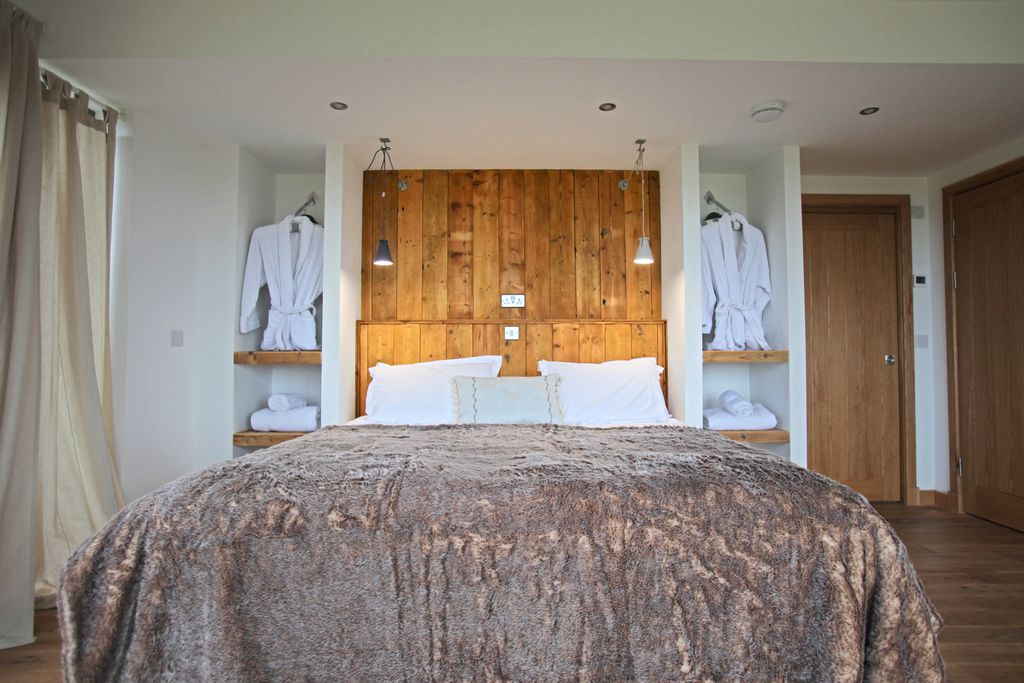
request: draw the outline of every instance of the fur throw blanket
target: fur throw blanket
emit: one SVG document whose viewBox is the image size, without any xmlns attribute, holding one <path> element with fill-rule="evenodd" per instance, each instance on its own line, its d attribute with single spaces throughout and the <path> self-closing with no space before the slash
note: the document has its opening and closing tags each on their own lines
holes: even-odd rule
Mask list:
<svg viewBox="0 0 1024 683">
<path fill-rule="evenodd" d="M 903 546 L 888 524 L 856 492 L 764 452 L 702 430 L 674 427 L 591 429 L 563 426 L 450 425 L 434 427 L 375 426 L 335 427 L 190 474 L 134 502 L 75 552 L 64 572 L 58 605 L 66 680 L 197 681 L 940 681 L 944 676 L 936 637 L 942 621 L 926 597 Z"/>
</svg>

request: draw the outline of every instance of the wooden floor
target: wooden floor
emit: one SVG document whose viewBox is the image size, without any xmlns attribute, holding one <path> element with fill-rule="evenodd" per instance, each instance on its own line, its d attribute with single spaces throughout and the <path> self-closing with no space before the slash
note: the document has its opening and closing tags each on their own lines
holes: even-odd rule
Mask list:
<svg viewBox="0 0 1024 683">
<path fill-rule="evenodd" d="M 879 505 L 879 510 L 893 525 L 909 549 L 912 559 L 930 597 L 945 619 L 945 627 L 940 637 L 950 682 L 975 682 L 1024 681 L 1024 534 L 971 517 L 927 508 L 909 508 L 895 504 Z M 36 612 L 37 643 L 0 652 L 0 682 L 60 681 L 59 642 L 54 611 Z"/>
</svg>

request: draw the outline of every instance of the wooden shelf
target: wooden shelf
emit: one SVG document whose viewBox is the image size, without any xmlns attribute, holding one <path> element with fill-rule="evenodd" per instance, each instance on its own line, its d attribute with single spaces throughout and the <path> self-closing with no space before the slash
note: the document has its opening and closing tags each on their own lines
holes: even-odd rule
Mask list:
<svg viewBox="0 0 1024 683">
<path fill-rule="evenodd" d="M 771 429 L 769 430 L 716 430 L 720 434 L 736 441 L 755 443 L 788 443 L 790 439 L 788 431 L 780 429 Z"/>
<path fill-rule="evenodd" d="M 702 360 L 706 363 L 781 363 L 788 362 L 789 356 L 787 350 L 746 350 L 738 351 L 704 350 Z"/>
<path fill-rule="evenodd" d="M 244 447 L 263 448 L 279 444 L 304 435 L 308 432 L 272 432 L 244 431 L 233 434 L 233 442 L 234 446 Z"/>
<path fill-rule="evenodd" d="M 321 351 L 235 351 L 234 356 L 234 363 L 242 365 L 321 365 Z"/>
</svg>

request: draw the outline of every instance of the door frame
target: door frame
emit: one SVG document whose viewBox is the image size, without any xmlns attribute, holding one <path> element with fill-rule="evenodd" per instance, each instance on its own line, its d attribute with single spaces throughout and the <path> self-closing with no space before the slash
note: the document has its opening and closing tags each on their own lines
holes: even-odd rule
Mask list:
<svg viewBox="0 0 1024 683">
<path fill-rule="evenodd" d="M 916 474 L 916 432 L 914 370 L 913 286 L 911 247 L 910 195 L 856 194 L 802 194 L 802 212 L 835 213 L 892 213 L 896 224 L 897 311 L 898 351 L 901 361 L 898 365 L 900 409 L 900 469 L 902 502 L 906 505 L 922 505 Z"/>
<path fill-rule="evenodd" d="M 960 449 L 959 386 L 957 332 L 957 312 L 956 291 L 953 287 L 953 274 L 956 269 L 955 242 L 953 238 L 953 216 L 954 200 L 959 195 L 1020 173 L 1024 172 L 1024 157 L 1020 157 L 943 187 L 942 192 L 945 283 L 947 357 L 947 376 L 949 443 L 948 463 L 950 487 L 948 509 L 955 512 L 964 513 L 962 478 L 957 472 L 956 462 Z"/>
</svg>

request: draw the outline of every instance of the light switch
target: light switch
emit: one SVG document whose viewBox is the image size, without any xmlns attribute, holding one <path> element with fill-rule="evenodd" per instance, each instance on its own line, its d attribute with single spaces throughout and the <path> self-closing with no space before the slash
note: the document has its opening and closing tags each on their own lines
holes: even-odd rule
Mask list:
<svg viewBox="0 0 1024 683">
<path fill-rule="evenodd" d="M 521 308 L 525 307 L 525 294 L 503 294 L 500 299 L 501 303 L 501 308 Z"/>
<path fill-rule="evenodd" d="M 520 331 L 518 326 L 504 326 L 504 339 L 507 341 L 519 340 L 520 336 Z"/>
<path fill-rule="evenodd" d="M 924 334 L 916 334 L 915 337 L 915 348 L 928 348 L 929 344 L 929 339 L 928 335 Z"/>
<path fill-rule="evenodd" d="M 171 330 L 170 341 L 170 345 L 173 347 L 184 347 L 184 334 L 183 330 Z"/>
</svg>

